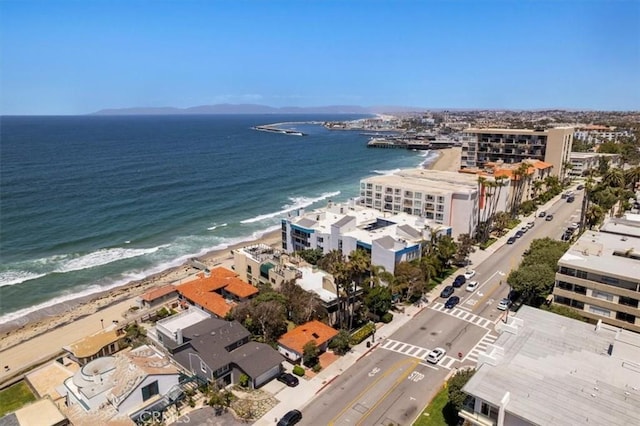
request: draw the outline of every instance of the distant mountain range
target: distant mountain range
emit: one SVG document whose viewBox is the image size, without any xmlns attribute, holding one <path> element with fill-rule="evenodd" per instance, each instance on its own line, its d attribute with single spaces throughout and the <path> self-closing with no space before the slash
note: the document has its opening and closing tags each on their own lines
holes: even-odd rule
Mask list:
<svg viewBox="0 0 640 426">
<path fill-rule="evenodd" d="M 177 115 L 198 114 L 202 115 L 207 114 L 324 114 L 371 114 L 417 112 L 428 111 L 424 108 L 393 106 L 382 106 L 366 107 L 350 105 L 341 105 L 310 107 L 273 107 L 264 105 L 252 104 L 217 104 L 215 105 L 205 105 L 186 108 L 166 107 L 137 107 L 125 108 L 105 109 L 89 114 L 92 115 Z"/>
</svg>

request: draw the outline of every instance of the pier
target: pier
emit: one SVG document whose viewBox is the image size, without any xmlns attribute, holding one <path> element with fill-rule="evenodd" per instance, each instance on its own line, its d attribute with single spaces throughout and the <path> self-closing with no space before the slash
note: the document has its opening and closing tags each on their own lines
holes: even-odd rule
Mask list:
<svg viewBox="0 0 640 426">
<path fill-rule="evenodd" d="M 283 129 L 271 126 L 256 126 L 251 128 L 255 130 L 275 133 L 299 136 L 304 136 L 308 135 L 304 133 L 303 132 L 291 129 Z"/>
</svg>

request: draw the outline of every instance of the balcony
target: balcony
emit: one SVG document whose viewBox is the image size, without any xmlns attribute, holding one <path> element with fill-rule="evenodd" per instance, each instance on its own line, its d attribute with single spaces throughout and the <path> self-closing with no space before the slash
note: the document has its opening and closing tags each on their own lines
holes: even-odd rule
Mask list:
<svg viewBox="0 0 640 426">
<path fill-rule="evenodd" d="M 497 421 L 490 418 L 479 413 L 474 412 L 472 407 L 463 406 L 465 407 L 457 413 L 462 418 L 470 422 L 474 425 L 489 426 L 495 426 L 497 423 Z"/>
</svg>

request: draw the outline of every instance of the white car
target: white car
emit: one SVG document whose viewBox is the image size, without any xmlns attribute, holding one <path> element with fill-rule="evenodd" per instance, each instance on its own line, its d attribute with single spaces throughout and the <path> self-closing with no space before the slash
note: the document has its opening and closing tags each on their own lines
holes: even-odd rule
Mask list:
<svg viewBox="0 0 640 426">
<path fill-rule="evenodd" d="M 508 298 L 503 298 L 499 303 L 497 307 L 497 309 L 503 311 L 508 310 L 512 303 Z"/>
<path fill-rule="evenodd" d="M 477 281 L 471 281 L 467 283 L 466 291 L 471 292 L 475 291 L 478 287 L 479 286 L 479 282 Z"/>
<path fill-rule="evenodd" d="M 475 276 L 476 272 L 475 270 L 466 270 L 464 274 L 463 274 L 466 280 L 468 280 Z"/>
<path fill-rule="evenodd" d="M 445 356 L 446 352 L 446 350 L 442 348 L 438 347 L 434 349 L 427 355 L 427 360 L 429 363 L 436 364 Z"/>
</svg>

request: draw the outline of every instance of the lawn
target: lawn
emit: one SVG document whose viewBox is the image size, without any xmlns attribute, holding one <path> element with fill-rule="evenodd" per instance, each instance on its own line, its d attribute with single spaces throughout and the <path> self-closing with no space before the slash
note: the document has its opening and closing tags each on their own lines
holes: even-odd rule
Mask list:
<svg viewBox="0 0 640 426">
<path fill-rule="evenodd" d="M 413 426 L 433 426 L 456 425 L 458 424 L 458 417 L 456 412 L 451 410 L 447 404 L 448 402 L 448 392 L 446 387 L 443 387 L 433 399 L 413 424 Z"/>
<path fill-rule="evenodd" d="M 27 404 L 28 403 L 36 400 L 35 396 L 25 382 L 21 381 L 1 391 L 0 392 L 0 418 L 6 414 L 14 411 Z"/>
</svg>

